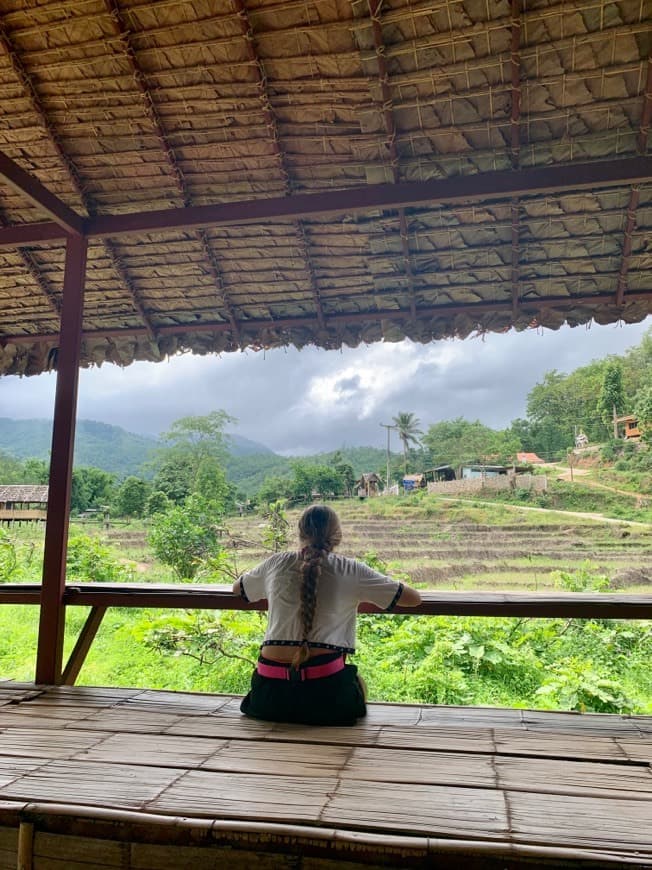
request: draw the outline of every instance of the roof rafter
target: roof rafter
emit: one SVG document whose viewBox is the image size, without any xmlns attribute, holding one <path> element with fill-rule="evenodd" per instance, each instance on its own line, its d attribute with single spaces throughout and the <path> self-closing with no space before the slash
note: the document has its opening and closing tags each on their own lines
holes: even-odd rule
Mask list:
<svg viewBox="0 0 652 870">
<path fill-rule="evenodd" d="M 27 172 L 8 156 L 0 150 L 0 179 L 13 190 L 22 195 L 64 228 L 68 232 L 79 236 L 82 231 L 82 218 L 62 201 L 41 184 L 36 177 Z"/>
<path fill-rule="evenodd" d="M 640 198 L 640 190 L 638 185 L 632 185 L 627 209 L 622 250 L 622 258 L 617 283 L 615 299 L 617 305 L 623 305 L 627 286 L 627 277 L 631 258 L 633 235 L 636 224 L 636 213 Z M 645 155 L 648 143 L 650 123 L 652 119 L 652 55 L 648 60 L 646 81 L 644 87 L 643 102 L 639 132 L 637 139 L 637 149 L 639 154 Z"/>
<path fill-rule="evenodd" d="M 521 0 L 511 0 L 511 34 L 510 57 L 511 81 L 511 107 L 510 152 L 512 167 L 517 170 L 520 166 L 520 124 L 521 102 L 521 68 L 520 51 L 521 29 Z M 520 282 L 520 226 L 521 216 L 519 199 L 515 197 L 511 203 L 511 277 L 512 317 L 516 318 L 519 306 Z"/>
<path fill-rule="evenodd" d="M 383 0 L 368 0 L 368 5 L 375 49 L 377 71 L 383 103 L 382 116 L 388 140 L 388 149 L 393 180 L 396 185 L 400 182 L 399 156 L 396 141 L 397 131 L 393 108 L 393 101 L 389 81 L 389 72 L 385 57 L 386 50 L 380 16 Z M 413 321 L 417 318 L 415 278 L 410 258 L 409 237 L 409 228 L 405 210 L 402 206 L 398 211 L 400 237 L 404 271 L 408 282 L 409 292 L 410 311 Z"/>
<path fill-rule="evenodd" d="M 19 55 L 1 22 L 0 23 L 0 42 L 9 58 L 14 73 L 20 82 L 27 95 L 32 108 L 39 118 L 50 142 L 64 167 L 74 190 L 84 209 L 91 215 L 96 211 L 91 199 L 85 190 L 84 185 L 74 164 L 66 152 L 34 86 L 32 79 L 25 68 Z M 148 333 L 154 335 L 153 327 L 146 315 L 133 286 L 115 253 L 115 247 L 112 243 L 104 242 L 104 247 L 120 279 L 130 294 L 134 306 L 143 319 Z M 83 219 L 80 227 L 83 231 Z M 43 282 L 39 281 L 40 285 L 43 289 Z"/>
<path fill-rule="evenodd" d="M 22 249 L 18 249 L 18 254 L 21 258 L 25 267 L 39 287 L 47 300 L 53 313 L 59 319 L 61 312 L 61 308 L 60 303 L 53 291 L 44 277 L 33 255 L 30 251 Z M 5 227 L 9 225 L 4 211 L 0 206 L 0 227 Z"/>
<path fill-rule="evenodd" d="M 124 53 L 133 75 L 134 81 L 143 99 L 146 114 L 152 125 L 185 207 L 192 206 L 192 200 L 182 171 L 175 154 L 167 138 L 165 130 L 150 91 L 146 76 L 141 67 L 131 41 L 128 28 L 117 0 L 104 0 L 105 7 L 111 16 L 116 34 L 122 43 Z M 196 236 L 202 247 L 204 258 L 217 289 L 221 304 L 225 312 L 237 344 L 241 342 L 239 326 L 227 294 L 224 281 L 217 258 L 204 228 L 195 229 Z"/>
<path fill-rule="evenodd" d="M 482 301 L 471 303 L 454 303 L 420 307 L 419 313 L 424 318 L 449 317 L 453 315 L 462 315 L 473 321 L 475 314 L 502 313 L 509 315 L 511 311 L 511 299 L 506 297 L 503 301 Z M 583 296 L 562 296 L 522 301 L 522 310 L 535 319 L 537 311 L 552 309 L 562 310 L 584 305 L 587 309 L 613 302 L 613 293 L 599 293 Z M 405 321 L 411 318 L 410 310 L 389 309 L 359 312 L 351 312 L 329 315 L 329 320 L 335 325 L 344 326 L 355 323 Z M 247 322 L 247 329 L 253 332 L 264 332 L 272 329 L 289 330 L 314 324 L 314 317 L 298 317 L 280 318 L 272 323 L 268 320 L 251 320 Z M 195 324 L 162 325 L 158 333 L 169 335 L 189 333 L 221 333 L 230 330 L 229 324 L 222 322 L 204 322 Z M 146 328 L 136 326 L 119 329 L 84 330 L 83 339 L 138 336 L 146 334 Z M 43 333 L 39 334 L 5 336 L 2 341 L 19 345 L 40 342 L 57 342 L 58 334 Z M 652 290 L 629 293 L 628 301 L 652 302 Z"/>
<path fill-rule="evenodd" d="M 265 122 L 271 137 L 273 151 L 278 163 L 288 197 L 293 194 L 291 176 L 287 168 L 286 157 L 280 141 L 277 119 L 272 106 L 268 91 L 265 69 L 256 49 L 256 35 L 252 26 L 245 0 L 232 0 L 239 17 L 242 34 L 246 41 L 247 52 L 256 76 L 256 84 Z M 302 250 L 302 255 L 305 261 L 307 274 L 320 328 L 325 329 L 326 325 L 322 302 L 311 257 L 309 242 L 301 220 L 297 220 L 297 240 Z"/>
<path fill-rule="evenodd" d="M 451 204 L 508 200 L 515 197 L 585 190 L 605 189 L 652 181 L 652 156 L 641 156 L 583 163 L 557 164 L 515 170 L 468 174 L 422 181 L 368 185 L 315 193 L 234 201 L 225 203 L 91 217 L 85 222 L 84 231 L 89 238 L 120 237 L 204 227 L 233 226 L 264 223 L 271 220 L 295 220 L 299 217 L 362 213 L 379 209 L 395 209 L 403 207 L 425 208 Z M 0 248 L 60 241 L 66 236 L 56 223 L 40 223 L 13 225 L 0 231 Z"/>
</svg>

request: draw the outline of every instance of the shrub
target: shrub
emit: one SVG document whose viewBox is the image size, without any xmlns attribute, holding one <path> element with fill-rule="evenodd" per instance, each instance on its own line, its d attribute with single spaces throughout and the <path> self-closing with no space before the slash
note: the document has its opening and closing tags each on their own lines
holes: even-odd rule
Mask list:
<svg viewBox="0 0 652 870">
<path fill-rule="evenodd" d="M 85 582 L 125 582 L 133 579 L 133 575 L 129 568 L 120 562 L 111 554 L 110 550 L 97 539 L 83 534 L 74 534 L 69 537 L 67 549 L 67 575 L 72 581 Z"/>
<path fill-rule="evenodd" d="M 187 498 L 183 506 L 173 506 L 163 513 L 155 514 L 149 536 L 149 541 L 156 556 L 165 564 L 170 566 L 181 580 L 194 579 L 204 561 L 220 552 L 221 516 L 214 504 L 196 495 Z"/>
</svg>

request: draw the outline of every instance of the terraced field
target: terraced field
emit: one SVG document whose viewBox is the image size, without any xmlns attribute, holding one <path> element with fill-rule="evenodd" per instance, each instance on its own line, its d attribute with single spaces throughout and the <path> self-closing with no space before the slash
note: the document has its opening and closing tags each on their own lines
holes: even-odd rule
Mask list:
<svg viewBox="0 0 652 870">
<path fill-rule="evenodd" d="M 545 515 L 507 511 L 503 509 L 475 509 L 480 519 L 473 519 L 474 509 L 460 509 L 434 500 L 428 507 L 401 508 L 387 516 L 377 515 L 374 503 L 342 502 L 335 505 L 342 520 L 344 539 L 341 551 L 358 557 L 370 552 L 407 572 L 414 582 L 442 589 L 496 589 L 533 591 L 553 588 L 555 571 L 573 571 L 589 560 L 592 572 L 608 575 L 612 588 L 646 591 L 652 586 L 652 527 L 581 520 L 552 512 Z M 245 517 L 228 521 L 239 566 L 246 569 L 267 554 L 261 543 L 262 522 L 260 517 Z M 291 510 L 287 515 L 293 532 L 299 513 Z"/>
</svg>

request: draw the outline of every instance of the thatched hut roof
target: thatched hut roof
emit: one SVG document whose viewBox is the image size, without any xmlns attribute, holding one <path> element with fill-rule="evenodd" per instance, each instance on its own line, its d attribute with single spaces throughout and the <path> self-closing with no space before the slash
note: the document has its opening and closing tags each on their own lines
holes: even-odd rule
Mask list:
<svg viewBox="0 0 652 870">
<path fill-rule="evenodd" d="M 0 13 L 0 149 L 10 160 L 8 172 L 0 161 L 0 372 L 34 374 L 50 366 L 58 340 L 64 261 L 61 222 L 80 228 L 89 238 L 82 363 L 158 359 L 183 348 L 199 353 L 286 345 L 331 347 L 407 337 L 420 341 L 514 327 L 642 320 L 652 309 L 652 161 L 647 157 L 651 106 L 650 5 L 636 0 L 386 0 L 49 0 L 28 4 L 13 1 Z M 66 207 L 47 211 L 42 195 L 26 196 L 15 167 L 35 178 Z M 184 208 L 176 221 L 152 220 L 152 211 Z M 196 207 L 222 206 L 208 216 Z"/>
<path fill-rule="evenodd" d="M 0 504 L 12 503 L 15 504 L 47 504 L 49 487 L 46 485 L 21 485 L 13 484 L 11 485 L 0 485 Z"/>
</svg>

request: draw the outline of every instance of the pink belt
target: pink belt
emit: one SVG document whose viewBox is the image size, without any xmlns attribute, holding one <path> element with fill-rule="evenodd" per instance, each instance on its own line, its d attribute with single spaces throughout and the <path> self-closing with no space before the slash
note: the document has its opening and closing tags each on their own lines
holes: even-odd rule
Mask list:
<svg viewBox="0 0 652 870">
<path fill-rule="evenodd" d="M 341 656 L 333 660 L 322 665 L 304 666 L 298 669 L 290 666 L 278 665 L 270 665 L 262 662 L 258 662 L 256 667 L 257 671 L 260 675 L 268 678 L 295 681 L 300 681 L 323 678 L 336 673 L 344 669 L 345 665 L 344 657 Z"/>
</svg>

